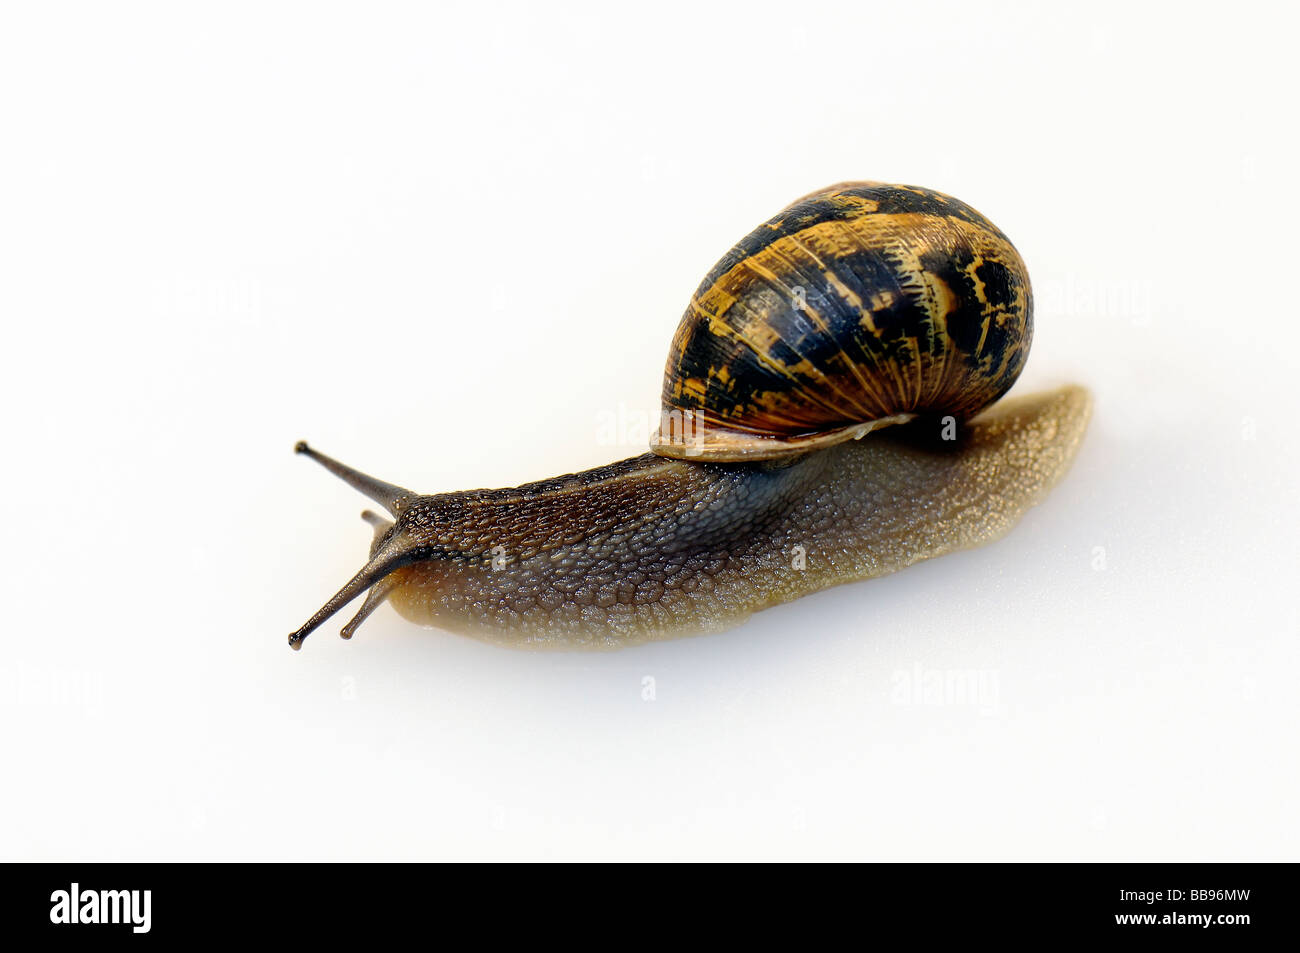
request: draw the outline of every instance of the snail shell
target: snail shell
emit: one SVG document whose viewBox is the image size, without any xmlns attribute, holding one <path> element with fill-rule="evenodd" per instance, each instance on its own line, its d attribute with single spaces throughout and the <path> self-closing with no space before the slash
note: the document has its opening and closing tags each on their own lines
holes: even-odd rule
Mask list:
<svg viewBox="0 0 1300 953">
<path fill-rule="evenodd" d="M 877 427 L 932 413 L 968 419 L 1008 391 L 1024 366 L 1032 335 L 1032 294 L 1025 263 L 1006 236 L 977 211 L 955 198 L 924 188 L 868 182 L 839 184 L 806 196 L 748 234 L 715 265 L 694 294 L 673 338 L 666 367 L 661 425 L 650 449 L 661 456 L 723 462 L 778 458 L 856 438 Z"/>
</svg>

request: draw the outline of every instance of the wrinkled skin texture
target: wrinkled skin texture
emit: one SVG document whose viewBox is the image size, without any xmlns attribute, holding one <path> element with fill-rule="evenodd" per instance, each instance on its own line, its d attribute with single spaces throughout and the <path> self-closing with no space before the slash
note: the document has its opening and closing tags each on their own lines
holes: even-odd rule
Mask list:
<svg viewBox="0 0 1300 953">
<path fill-rule="evenodd" d="M 982 544 L 1003 536 L 1029 507 L 1039 502 L 1067 471 L 1087 425 L 1091 401 L 1083 388 L 1071 387 L 1002 403 L 960 429 L 958 441 L 939 440 L 940 422 L 927 420 L 874 432 L 863 439 L 808 454 L 785 466 L 692 463 L 646 455 L 582 473 L 520 487 L 416 497 L 405 504 L 393 526 L 382 526 L 372 551 L 398 565 L 381 577 L 371 601 L 389 600 L 407 620 L 520 647 L 611 648 L 737 626 L 754 612 L 834 585 L 881 576 L 932 557 Z M 806 568 L 793 568 L 801 550 Z"/>
</svg>

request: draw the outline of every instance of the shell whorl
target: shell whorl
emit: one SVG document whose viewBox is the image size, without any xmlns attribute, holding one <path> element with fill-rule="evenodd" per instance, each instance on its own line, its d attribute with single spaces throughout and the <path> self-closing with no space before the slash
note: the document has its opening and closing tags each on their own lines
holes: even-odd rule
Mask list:
<svg viewBox="0 0 1300 953">
<path fill-rule="evenodd" d="M 1032 294 L 1024 262 L 1006 236 L 975 210 L 954 198 L 923 188 L 862 182 L 841 184 L 806 196 L 751 232 L 720 260 L 696 290 L 674 336 L 666 368 L 661 426 L 650 449 L 662 456 L 721 461 L 771 459 L 857 437 L 874 428 L 925 414 L 973 415 L 1007 392 L 1024 366 L 1032 335 Z"/>
</svg>

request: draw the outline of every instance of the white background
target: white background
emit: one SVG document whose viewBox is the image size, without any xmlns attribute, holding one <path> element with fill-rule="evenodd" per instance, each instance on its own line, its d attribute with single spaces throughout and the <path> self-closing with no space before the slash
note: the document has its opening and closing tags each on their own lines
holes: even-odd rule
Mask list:
<svg viewBox="0 0 1300 953">
<path fill-rule="evenodd" d="M 210 5 L 7 5 L 0 21 L 0 307 L 3 318 L 3 646 L 0 652 L 0 856 L 5 859 L 434 858 L 1297 859 L 1297 748 L 1297 236 L 1294 24 L 1273 5 L 1037 5 L 799 3 L 774 5 Z M 426 492 L 518 484 L 641 452 L 671 334 L 695 284 L 733 242 L 796 196 L 853 177 L 927 185 L 966 199 L 1011 235 L 1029 263 L 1039 305 L 1033 353 L 1019 392 L 1076 380 L 1096 393 L 1095 418 L 1073 472 L 1000 543 L 771 609 L 729 633 L 598 655 L 520 653 L 409 625 L 385 607 L 346 644 L 333 621 L 293 654 L 284 639 L 362 563 L 370 536 L 357 494 L 290 450 L 299 438 L 381 477 Z"/>
</svg>

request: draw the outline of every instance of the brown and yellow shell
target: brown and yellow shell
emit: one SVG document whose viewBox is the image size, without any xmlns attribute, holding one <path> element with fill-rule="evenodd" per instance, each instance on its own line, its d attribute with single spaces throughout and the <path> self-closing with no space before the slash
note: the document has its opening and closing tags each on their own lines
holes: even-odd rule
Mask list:
<svg viewBox="0 0 1300 953">
<path fill-rule="evenodd" d="M 751 232 L 719 261 L 697 289 L 674 336 L 666 368 L 661 426 L 650 448 L 660 456 L 719 461 L 767 460 L 859 437 L 877 427 L 930 414 L 969 418 L 1009 390 L 1025 363 L 1032 335 L 1032 295 L 1025 264 L 1007 237 L 979 213 L 957 199 L 924 188 L 868 182 L 839 184 L 806 196 Z"/>
</svg>

